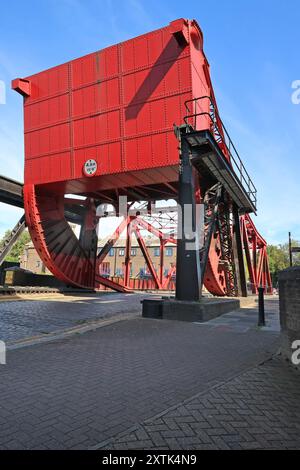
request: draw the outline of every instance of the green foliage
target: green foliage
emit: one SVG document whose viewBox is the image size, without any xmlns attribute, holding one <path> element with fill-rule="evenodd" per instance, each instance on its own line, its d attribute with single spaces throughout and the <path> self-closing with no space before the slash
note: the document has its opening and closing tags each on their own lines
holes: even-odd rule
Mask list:
<svg viewBox="0 0 300 470">
<path fill-rule="evenodd" d="M 272 277 L 274 287 L 277 283 L 278 277 L 278 272 L 289 267 L 290 263 L 289 256 L 289 243 L 274 245 L 268 245 L 267 249 L 269 260 L 269 264 L 270 270 Z M 300 254 L 296 253 L 293 256 L 293 265 L 300 265 Z M 295 247 L 299 246 L 300 244 L 298 241 L 294 240 L 292 242 L 292 246 Z"/>
<path fill-rule="evenodd" d="M 5 260 L 8 261 L 19 262 L 20 256 L 23 254 L 25 245 L 31 240 L 28 232 L 26 229 L 21 235 L 12 248 L 10 252 L 6 257 Z M 7 230 L 4 235 L 2 239 L 0 241 L 0 249 L 3 245 L 4 241 L 6 237 L 10 235 L 11 231 Z"/>
</svg>

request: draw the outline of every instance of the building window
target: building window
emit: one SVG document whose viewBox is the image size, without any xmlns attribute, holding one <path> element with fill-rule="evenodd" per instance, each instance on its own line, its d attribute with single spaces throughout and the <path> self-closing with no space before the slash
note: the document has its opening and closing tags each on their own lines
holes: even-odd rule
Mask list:
<svg viewBox="0 0 300 470">
<path fill-rule="evenodd" d="M 111 248 L 109 251 L 109 256 L 112 257 L 114 256 L 114 248 Z"/>
<path fill-rule="evenodd" d="M 154 256 L 156 257 L 160 256 L 160 248 L 159 247 L 155 247 L 154 250 Z"/>
<path fill-rule="evenodd" d="M 124 256 L 125 252 L 124 248 L 120 248 L 122 249 L 119 249 L 119 256 Z"/>
<path fill-rule="evenodd" d="M 109 275 L 110 273 L 110 262 L 104 262 L 100 264 L 100 275 Z"/>
<path fill-rule="evenodd" d="M 41 264 L 40 260 L 37 260 L 36 263 L 36 267 L 39 268 Z"/>
<path fill-rule="evenodd" d="M 123 276 L 125 275 L 126 267 L 126 265 L 124 261 L 122 264 L 122 272 Z M 129 276 L 132 277 L 133 271 L 132 261 L 131 263 L 130 261 L 130 271 Z"/>
<path fill-rule="evenodd" d="M 170 256 L 169 257 L 173 255 L 173 248 L 171 247 L 166 247 L 166 253 L 165 251 L 166 256 Z"/>
<path fill-rule="evenodd" d="M 131 256 L 136 256 L 137 252 L 136 248 L 131 248 Z"/>
</svg>

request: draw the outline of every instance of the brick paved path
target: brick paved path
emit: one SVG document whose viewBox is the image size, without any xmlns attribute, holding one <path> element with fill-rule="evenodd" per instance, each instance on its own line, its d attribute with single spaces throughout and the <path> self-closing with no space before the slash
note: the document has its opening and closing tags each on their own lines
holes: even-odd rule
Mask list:
<svg viewBox="0 0 300 470">
<path fill-rule="evenodd" d="M 206 393 L 199 395 L 180 404 L 152 419 L 145 421 L 142 425 L 107 442 L 102 443 L 98 448 L 117 449 L 188 449 L 296 449 L 300 450 L 300 375 L 277 358 L 273 359 L 244 373 L 222 385 L 213 388 Z"/>
<path fill-rule="evenodd" d="M 0 367 L 0 449 L 28 449 L 91 448 L 106 440 L 110 439 L 167 409 L 239 374 L 265 360 L 278 349 L 278 331 L 263 331 L 256 328 L 257 312 L 249 309 L 244 317 L 240 311 L 230 325 L 202 325 L 180 322 L 134 318 L 66 339 L 10 351 L 7 354 L 7 365 Z M 240 326 L 247 322 L 247 331 Z"/>
</svg>

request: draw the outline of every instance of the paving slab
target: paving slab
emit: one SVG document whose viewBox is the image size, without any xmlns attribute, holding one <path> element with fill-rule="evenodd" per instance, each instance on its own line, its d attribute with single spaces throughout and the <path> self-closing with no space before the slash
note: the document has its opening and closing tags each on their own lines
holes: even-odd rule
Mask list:
<svg viewBox="0 0 300 470">
<path fill-rule="evenodd" d="M 201 326 L 191 323 L 135 317 L 121 322 L 116 322 L 93 331 L 54 341 L 7 352 L 7 365 L 0 365 L 0 449 L 81 449 L 94 448 L 143 423 L 154 416 L 180 404 L 198 394 L 209 390 L 255 367 L 277 352 L 279 343 L 277 331 L 264 331 L 256 327 L 257 313 L 252 313 L 252 326 L 242 333 L 243 316 L 228 329 L 208 323 Z M 161 439 L 168 439 L 168 445 L 177 441 L 171 415 L 167 421 L 169 430 L 167 434 L 156 435 L 156 444 Z M 207 432 L 203 437 L 202 446 L 224 445 L 217 434 L 211 438 Z M 57 316 L 66 314 L 66 304 L 62 302 L 49 302 L 57 311 Z M 84 308 L 83 317 L 93 310 L 89 302 L 82 302 L 77 313 L 77 319 Z M 207 402 L 206 418 L 215 429 L 213 414 L 207 415 L 211 406 L 217 407 L 218 403 L 211 404 Z M 138 447 L 153 446 L 152 441 L 145 444 L 141 434 L 137 434 Z M 237 422 L 246 423 L 239 415 L 248 411 L 246 404 L 237 417 Z M 196 424 L 201 431 L 202 415 Z M 75 302 L 68 311 L 77 310 Z M 234 399 L 227 393 L 226 402 Z M 23 308 L 23 302 L 18 302 L 19 308 Z M 232 397 L 236 393 L 231 386 Z M 230 413 L 235 414 L 234 405 Z M 239 329 L 233 327 L 239 323 Z"/>
<path fill-rule="evenodd" d="M 251 449 L 264 450 L 300 450 L 300 375 L 286 363 L 277 356 L 262 364 L 247 371 L 223 384 L 213 387 L 206 393 L 201 393 L 144 422 L 138 426 L 98 445 L 98 449 L 122 450 L 127 449 L 166 450 L 192 450 L 196 449 L 233 450 L 247 450 Z"/>
</svg>

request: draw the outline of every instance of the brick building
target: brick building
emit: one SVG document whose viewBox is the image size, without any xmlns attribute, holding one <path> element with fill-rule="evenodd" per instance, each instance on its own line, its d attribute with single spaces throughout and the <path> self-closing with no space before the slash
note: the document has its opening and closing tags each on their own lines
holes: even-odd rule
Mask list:
<svg viewBox="0 0 300 470">
<path fill-rule="evenodd" d="M 121 238 L 116 241 L 114 246 L 110 251 L 101 265 L 100 270 L 101 275 L 122 277 L 124 272 L 126 242 L 125 238 Z M 34 247 L 33 242 L 28 242 L 25 247 L 24 252 L 20 260 L 20 266 L 33 272 L 39 274 L 44 273 L 48 274 L 50 273 L 41 260 Z M 143 255 L 136 239 L 133 237 L 131 248 L 131 277 L 135 278 L 148 276 L 149 272 Z M 159 240 L 152 237 L 144 239 L 155 269 L 159 273 L 160 263 L 160 247 Z M 164 259 L 164 267 L 166 275 L 169 270 L 176 262 L 176 246 L 173 244 L 165 244 Z M 108 239 L 100 239 L 98 245 L 99 252 Z"/>
<path fill-rule="evenodd" d="M 124 238 L 120 238 L 111 249 L 104 261 L 100 267 L 100 273 L 103 275 L 122 277 L 124 272 L 126 241 Z M 133 236 L 131 247 L 131 272 L 130 277 L 141 277 L 149 275 L 149 272 L 143 255 L 136 239 Z M 159 272 L 160 264 L 160 244 L 158 239 L 151 237 L 144 239 L 150 256 L 157 273 Z M 176 261 L 176 247 L 174 244 L 166 243 L 164 253 L 164 262 L 165 276 Z M 98 247 L 99 251 L 103 247 L 107 240 L 105 239 L 99 241 Z"/>
<path fill-rule="evenodd" d="M 37 252 L 34 247 L 33 243 L 31 241 L 25 245 L 24 251 L 20 258 L 20 267 L 24 269 L 26 269 L 34 273 L 39 274 L 45 273 L 47 274 L 51 274 L 44 264 L 41 260 Z"/>
</svg>

